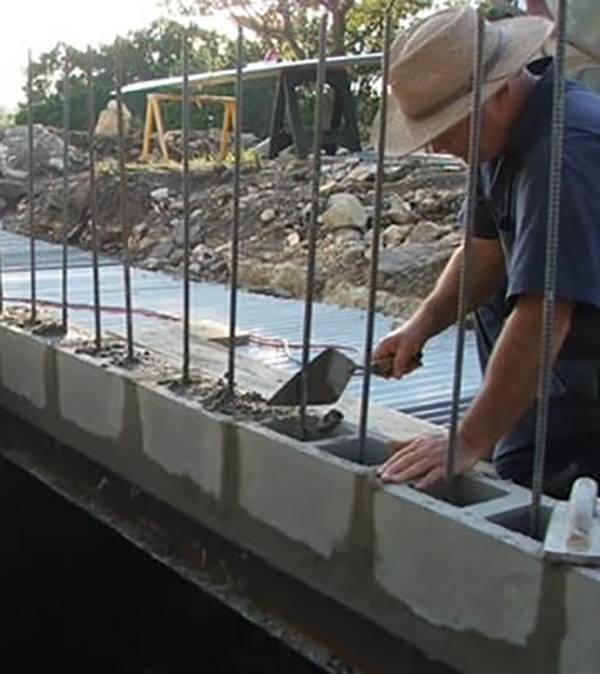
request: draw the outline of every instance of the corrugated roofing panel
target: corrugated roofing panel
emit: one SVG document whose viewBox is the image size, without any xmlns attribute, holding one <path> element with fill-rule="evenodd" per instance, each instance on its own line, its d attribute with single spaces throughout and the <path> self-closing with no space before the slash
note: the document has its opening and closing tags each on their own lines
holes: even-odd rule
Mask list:
<svg viewBox="0 0 600 674">
<path fill-rule="evenodd" d="M 387 381 L 373 376 L 371 387 L 372 401 L 442 424 L 448 422 L 453 372 L 455 343 L 453 331 L 448 331 L 430 340 L 424 352 L 424 366 L 401 381 Z M 303 304 L 300 300 L 278 298 L 241 291 L 238 299 L 239 325 L 262 337 L 278 337 L 293 343 L 301 340 L 303 317 Z M 354 358 L 361 360 L 366 324 L 366 311 L 316 303 L 314 310 L 313 343 L 336 344 L 355 348 Z M 133 274 L 133 305 L 139 308 L 148 308 L 181 316 L 181 280 L 160 272 L 150 272 L 134 269 Z M 28 245 L 27 238 L 1 231 L 0 244 L 3 254 L 4 286 L 6 297 L 29 297 Z M 40 299 L 59 301 L 61 296 L 61 246 L 37 241 L 38 274 L 38 295 Z M 221 284 L 194 283 L 192 289 L 192 319 L 208 318 L 228 322 L 229 289 Z M 70 248 L 69 294 L 72 302 L 92 304 L 92 277 L 89 253 Z M 123 306 L 123 276 L 121 268 L 115 260 L 103 258 L 101 271 L 101 300 L 104 305 Z M 474 336 L 470 333 L 467 338 L 463 388 L 463 408 L 474 395 L 480 383 Z M 239 351 L 275 367 L 288 369 L 292 375 L 298 364 L 286 358 L 284 350 L 251 344 Z M 108 314 L 103 317 L 104 328 L 121 334 L 125 332 L 123 315 Z M 375 328 L 376 339 L 383 337 L 392 327 L 392 318 L 377 314 Z M 92 312 L 71 312 L 72 319 L 81 325 L 92 329 Z M 360 396 L 361 379 L 356 377 L 349 385 L 349 391 Z M 156 320 L 134 316 L 134 327 L 142 321 Z"/>
</svg>

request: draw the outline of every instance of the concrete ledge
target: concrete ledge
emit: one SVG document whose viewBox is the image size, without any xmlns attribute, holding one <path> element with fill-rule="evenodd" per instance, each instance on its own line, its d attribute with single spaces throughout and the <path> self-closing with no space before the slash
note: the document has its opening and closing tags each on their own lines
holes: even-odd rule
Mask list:
<svg viewBox="0 0 600 674">
<path fill-rule="evenodd" d="M 254 423 L 241 422 L 210 412 L 147 381 L 148 373 L 132 373 L 101 365 L 93 359 L 11 327 L 0 325 L 1 405 L 206 526 L 261 555 L 268 562 L 374 622 L 392 634 L 411 641 L 435 657 L 469 674 L 529 674 L 534 671 L 562 674 L 595 674 L 599 655 L 594 623 L 600 596 L 600 574 L 568 569 L 551 569 L 540 557 L 541 544 L 522 533 L 519 522 L 529 502 L 529 491 L 475 473 L 461 481 L 461 500 L 456 506 L 446 502 L 444 492 L 425 494 L 408 487 L 382 487 L 372 479 L 373 469 L 350 462 L 357 445 L 353 437 L 339 437 L 328 443 L 302 443 Z M 384 445 L 373 444 L 373 462 L 378 462 Z"/>
</svg>

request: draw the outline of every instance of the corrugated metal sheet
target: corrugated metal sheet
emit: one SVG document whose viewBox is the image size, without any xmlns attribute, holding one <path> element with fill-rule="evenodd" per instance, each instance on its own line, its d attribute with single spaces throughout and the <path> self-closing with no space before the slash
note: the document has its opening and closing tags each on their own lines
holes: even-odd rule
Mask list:
<svg viewBox="0 0 600 674">
<path fill-rule="evenodd" d="M 432 339 L 424 351 L 424 367 L 399 382 L 372 378 L 371 400 L 389 407 L 405 411 L 436 423 L 445 424 L 448 420 L 454 360 L 454 335 L 449 331 Z M 262 337 L 277 337 L 293 342 L 299 341 L 302 333 L 303 303 L 297 300 L 290 300 L 243 292 L 239 296 L 239 325 Z M 355 357 L 361 360 L 367 312 L 321 304 L 314 307 L 314 343 L 341 344 L 356 349 Z M 133 302 L 135 307 L 152 309 L 177 315 L 181 315 L 181 280 L 163 273 L 133 270 Z M 29 253 L 27 238 L 1 231 L 0 241 L 3 257 L 5 295 L 9 297 L 29 297 Z M 38 298 L 57 301 L 61 297 L 60 246 L 37 241 Z M 227 321 L 228 289 L 222 285 L 194 282 L 192 292 L 193 319 L 207 318 Z M 70 248 L 69 294 L 72 302 L 92 304 L 92 280 L 90 254 Z M 121 268 L 115 260 L 103 258 L 101 272 L 102 304 L 123 307 L 123 281 Z M 463 386 L 463 408 L 471 399 L 480 383 L 480 377 L 473 335 L 468 335 Z M 288 359 L 283 350 L 251 344 L 240 351 L 269 365 L 294 371 L 298 365 Z M 124 334 L 124 321 L 121 315 L 107 314 L 102 320 L 105 329 Z M 392 319 L 378 314 L 376 318 L 376 339 L 383 336 L 391 329 Z M 91 312 L 71 312 L 71 319 L 86 327 L 92 328 Z M 359 396 L 361 381 L 359 377 L 350 383 L 349 391 Z M 134 316 L 134 326 L 144 321 L 157 320 Z"/>
</svg>

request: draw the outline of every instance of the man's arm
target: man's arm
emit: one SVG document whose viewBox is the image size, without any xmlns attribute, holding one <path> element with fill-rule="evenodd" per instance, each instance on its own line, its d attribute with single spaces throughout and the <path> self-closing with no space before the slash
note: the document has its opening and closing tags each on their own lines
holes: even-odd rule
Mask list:
<svg viewBox="0 0 600 674">
<path fill-rule="evenodd" d="M 538 295 L 526 295 L 519 298 L 514 309 L 505 325 L 488 366 L 482 388 L 469 409 L 459 428 L 459 445 L 456 464 L 458 473 L 465 472 L 480 460 L 487 457 L 495 443 L 509 431 L 535 400 L 539 375 L 543 298 Z M 384 481 L 399 483 L 414 480 L 419 488 L 425 488 L 442 479 L 445 474 L 447 439 L 446 435 L 429 438 L 418 438 L 408 443 L 396 445 L 398 450 L 378 471 Z M 573 302 L 558 301 L 556 306 L 553 359 L 558 354 L 570 329 L 573 307 Z"/>
<path fill-rule="evenodd" d="M 455 323 L 457 317 L 460 276 L 464 253 L 462 245 L 454 253 L 432 291 L 408 322 L 382 340 L 374 353 L 374 359 L 381 361 L 394 358 L 393 376 L 400 377 L 412 370 L 413 359 L 422 349 L 427 340 Z M 503 252 L 498 239 L 473 238 L 471 252 L 471 286 L 469 310 L 479 306 L 501 287 L 505 279 L 505 266 Z"/>
<path fill-rule="evenodd" d="M 504 328 L 496 348 L 489 363 L 482 387 L 462 422 L 460 432 L 465 444 L 482 457 L 486 456 L 500 438 L 508 432 L 533 403 L 536 397 L 539 375 L 543 298 L 538 295 L 527 295 L 520 297 Z M 573 307 L 573 302 L 558 301 L 556 306 L 552 363 L 560 350 L 570 330 Z"/>
</svg>

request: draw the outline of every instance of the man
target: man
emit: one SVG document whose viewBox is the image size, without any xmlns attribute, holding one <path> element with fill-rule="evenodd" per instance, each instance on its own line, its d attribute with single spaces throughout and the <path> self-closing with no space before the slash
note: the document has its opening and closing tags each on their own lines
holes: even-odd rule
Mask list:
<svg viewBox="0 0 600 674">
<path fill-rule="evenodd" d="M 460 474 L 492 454 L 500 476 L 525 484 L 530 483 L 533 457 L 536 394 L 539 371 L 548 198 L 553 69 L 539 63 L 527 67 L 554 28 L 544 17 L 527 16 L 486 24 L 480 186 L 472 251 L 470 308 L 477 309 L 478 337 L 485 371 L 482 387 L 460 424 L 456 467 Z M 553 377 L 548 434 L 546 477 L 551 492 L 562 495 L 570 480 L 583 473 L 600 479 L 600 98 L 577 83 L 568 82 L 559 243 Z M 403 155 L 425 146 L 466 159 L 468 155 L 471 55 L 477 18 L 473 8 L 445 10 L 416 25 L 396 41 L 392 49 L 388 127 L 390 150 Z M 433 291 L 411 319 L 377 345 L 375 360 L 393 357 L 395 378 L 408 374 L 428 339 L 456 322 L 462 247 L 452 257 Z M 395 453 L 378 471 L 383 482 L 410 482 L 423 489 L 444 478 L 448 435 L 443 434 L 395 444 Z"/>
</svg>

